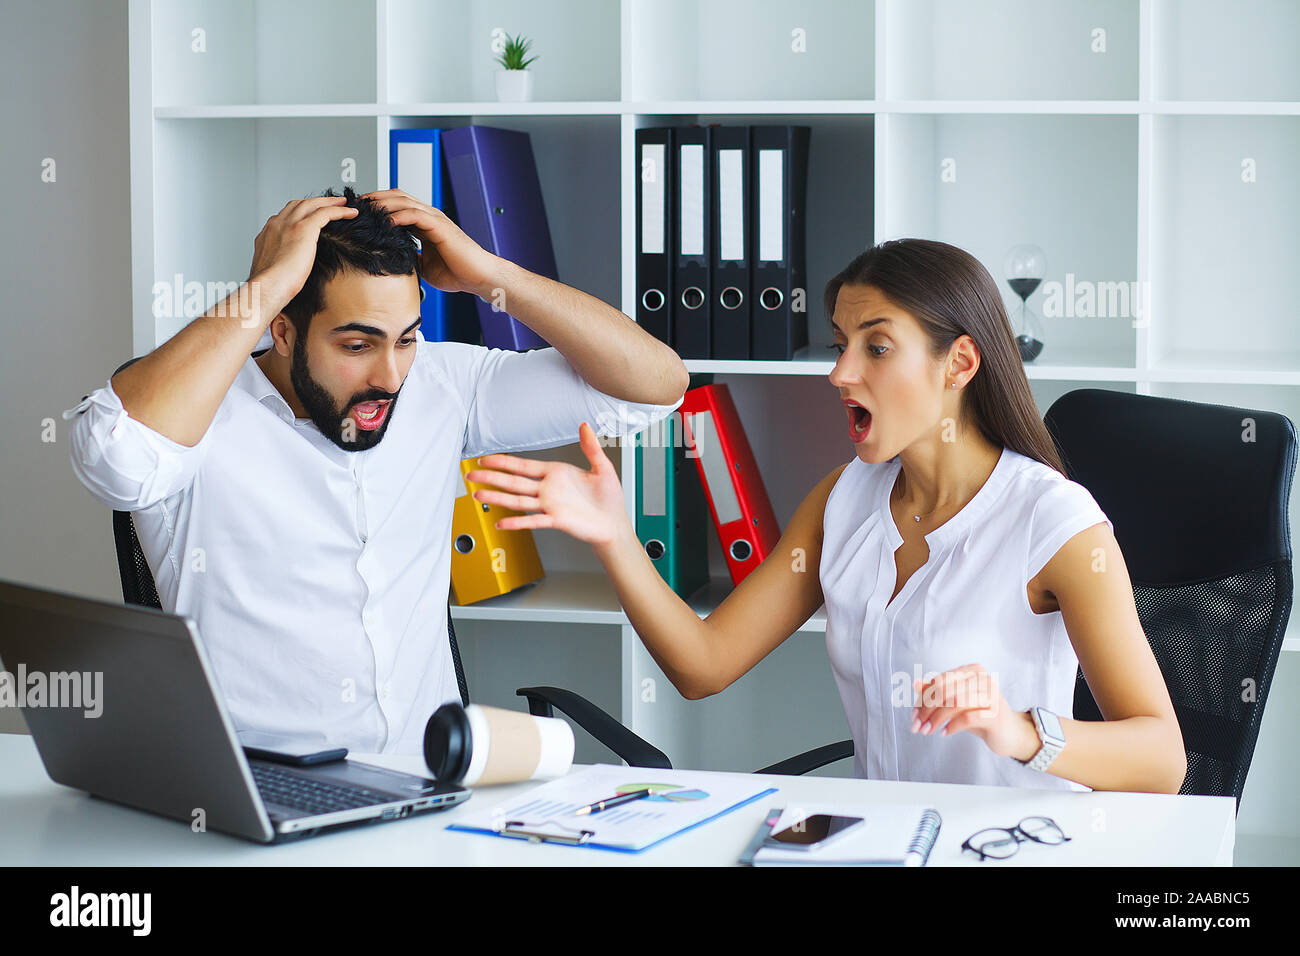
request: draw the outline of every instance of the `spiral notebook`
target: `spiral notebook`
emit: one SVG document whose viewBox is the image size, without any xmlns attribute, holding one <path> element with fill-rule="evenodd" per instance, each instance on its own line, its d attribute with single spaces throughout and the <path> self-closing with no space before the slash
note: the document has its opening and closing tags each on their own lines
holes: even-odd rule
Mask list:
<svg viewBox="0 0 1300 956">
<path fill-rule="evenodd" d="M 801 804 L 797 806 L 771 809 L 739 863 L 755 865 L 797 865 L 924 866 L 937 840 L 943 820 L 937 810 L 909 804 Z M 823 813 L 864 818 L 864 824 L 819 849 L 790 849 L 762 846 L 767 836 L 816 813 Z"/>
</svg>

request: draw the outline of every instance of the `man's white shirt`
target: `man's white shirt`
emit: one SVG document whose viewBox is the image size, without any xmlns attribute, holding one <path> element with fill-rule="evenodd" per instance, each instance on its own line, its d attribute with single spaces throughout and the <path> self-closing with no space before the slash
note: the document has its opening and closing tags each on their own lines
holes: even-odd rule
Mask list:
<svg viewBox="0 0 1300 956">
<path fill-rule="evenodd" d="M 453 502 L 465 489 L 459 462 L 491 453 L 535 450 L 576 442 L 580 422 L 588 421 L 600 436 L 632 432 L 680 407 L 624 402 L 587 385 L 554 347 L 524 353 L 417 339 L 415 361 L 391 410 L 386 433 L 376 447 L 346 452 L 324 437 L 310 419 L 298 419 L 252 358 L 247 359 L 202 439 L 193 447 L 181 445 L 128 416 L 109 381 L 62 415 L 73 420 L 70 444 L 74 472 L 96 499 L 112 509 L 133 512 L 136 530 L 164 610 L 195 618 L 215 678 L 236 729 L 315 738 L 359 752 L 419 753 L 427 719 L 440 704 L 460 699 L 446 632 Z"/>
</svg>

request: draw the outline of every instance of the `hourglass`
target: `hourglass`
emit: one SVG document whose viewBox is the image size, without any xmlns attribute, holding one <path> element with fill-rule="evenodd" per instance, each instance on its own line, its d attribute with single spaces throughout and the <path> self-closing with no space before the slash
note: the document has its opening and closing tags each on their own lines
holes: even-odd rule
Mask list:
<svg viewBox="0 0 1300 956">
<path fill-rule="evenodd" d="M 1032 244 L 1018 244 L 1008 252 L 1004 266 L 1008 283 L 1021 301 L 1014 327 L 1016 341 L 1023 362 L 1032 362 L 1043 350 L 1041 318 L 1027 305 L 1027 298 L 1036 290 L 1043 280 L 1046 270 L 1046 256 L 1041 248 Z"/>
</svg>

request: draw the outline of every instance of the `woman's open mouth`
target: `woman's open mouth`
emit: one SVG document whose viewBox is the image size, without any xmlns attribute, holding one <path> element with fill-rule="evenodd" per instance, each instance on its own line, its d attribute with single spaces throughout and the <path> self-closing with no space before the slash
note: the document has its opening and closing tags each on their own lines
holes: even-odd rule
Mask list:
<svg viewBox="0 0 1300 956">
<path fill-rule="evenodd" d="M 383 425 L 391 401 L 376 401 L 354 405 L 352 411 L 352 416 L 358 427 L 364 430 L 374 430 Z"/>
<path fill-rule="evenodd" d="M 861 406 L 845 401 L 845 405 L 849 420 L 849 432 L 850 438 L 855 444 L 863 441 L 870 432 L 872 418 L 871 413 Z"/>
</svg>

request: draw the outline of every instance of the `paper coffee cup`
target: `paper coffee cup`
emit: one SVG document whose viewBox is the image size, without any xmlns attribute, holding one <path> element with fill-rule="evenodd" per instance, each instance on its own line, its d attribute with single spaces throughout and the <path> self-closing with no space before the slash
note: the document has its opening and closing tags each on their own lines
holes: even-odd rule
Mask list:
<svg viewBox="0 0 1300 956">
<path fill-rule="evenodd" d="M 439 708 L 429 720 L 425 735 L 425 758 L 430 771 L 439 782 L 472 785 L 488 785 L 532 779 L 550 779 L 564 775 L 572 764 L 575 744 L 572 730 L 566 721 L 492 707 L 449 703 Z"/>
</svg>

